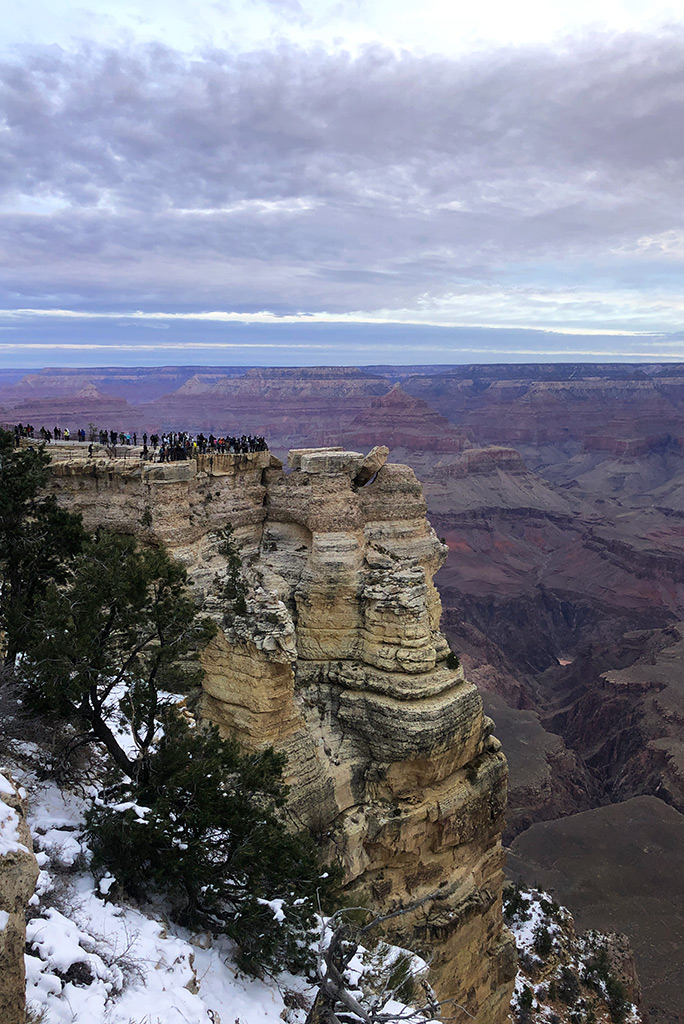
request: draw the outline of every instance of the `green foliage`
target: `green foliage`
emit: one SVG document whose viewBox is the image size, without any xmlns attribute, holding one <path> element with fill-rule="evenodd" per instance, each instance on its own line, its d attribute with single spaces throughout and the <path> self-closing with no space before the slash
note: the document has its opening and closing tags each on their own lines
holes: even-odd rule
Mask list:
<svg viewBox="0 0 684 1024">
<path fill-rule="evenodd" d="M 519 883 L 505 888 L 503 896 L 503 912 L 504 918 L 508 924 L 517 919 L 521 922 L 529 919 L 530 915 L 531 900 L 525 896 L 521 885 Z"/>
<path fill-rule="evenodd" d="M 245 614 L 247 610 L 246 599 L 246 585 L 241 571 L 243 563 L 233 534 L 232 526 L 229 522 L 217 535 L 219 540 L 218 552 L 226 558 L 226 574 L 220 585 L 222 596 L 229 606 L 229 611 L 241 615 Z"/>
<path fill-rule="evenodd" d="M 561 969 L 556 985 L 557 997 L 569 1006 L 575 1005 L 580 995 L 580 985 L 577 976 L 573 970 L 566 966 Z"/>
<path fill-rule="evenodd" d="M 198 619 L 194 603 L 187 592 L 185 569 L 171 560 L 163 548 L 140 548 L 133 537 L 99 531 L 84 544 L 82 553 L 73 559 L 62 585 L 51 582 L 35 611 L 31 634 L 20 669 L 27 705 L 44 713 L 55 713 L 79 727 L 92 730 L 92 737 L 105 747 L 119 768 L 132 779 L 144 775 L 161 705 L 160 691 L 180 692 L 200 682 L 201 673 L 197 659 L 199 650 L 216 631 L 209 619 Z M 126 754 L 115 733 L 121 719 L 128 726 L 136 754 Z"/>
<path fill-rule="evenodd" d="M 216 632 L 213 621 L 198 616 L 183 567 L 173 562 L 163 548 L 141 548 L 133 537 L 100 531 L 85 540 L 79 520 L 57 509 L 54 499 L 36 496 L 47 480 L 48 460 L 43 453 L 13 449 L 6 434 L 0 437 L 2 623 L 22 656 L 17 673 L 26 706 L 48 718 L 66 720 L 83 733 L 76 739 L 96 744 L 108 754 L 112 782 L 107 802 L 99 801 L 87 818 L 96 867 L 110 869 L 124 890 L 138 898 L 165 896 L 174 917 L 188 925 L 223 932 L 237 943 L 239 966 L 252 973 L 310 966 L 313 928 L 319 895 L 325 903 L 340 874 L 331 869 L 321 878 L 316 846 L 311 838 L 289 832 L 284 821 L 283 757 L 269 750 L 246 757 L 233 742 L 221 740 L 215 729 L 190 728 L 165 693 L 185 692 L 202 680 L 198 652 Z M 229 530 L 223 536 L 233 608 L 246 607 L 238 553 Z"/>
<path fill-rule="evenodd" d="M 520 1009 L 525 1010 L 529 1010 L 533 1007 L 534 997 L 533 992 L 529 986 L 525 985 L 519 995 L 518 1002 Z"/>
<path fill-rule="evenodd" d="M 5 634 L 4 662 L 13 665 L 17 654 L 24 650 L 26 639 L 33 630 L 31 621 L 35 606 L 44 593 L 49 581 L 63 581 L 66 575 L 69 558 L 80 550 L 85 536 L 79 516 L 68 513 L 58 507 L 54 496 L 43 493 L 50 476 L 50 458 L 42 447 L 15 449 L 13 433 L 0 429 L 0 631 Z"/>
<path fill-rule="evenodd" d="M 555 901 L 542 898 L 539 901 L 540 908 L 546 916 L 558 919 L 560 915 L 560 905 Z"/>
<path fill-rule="evenodd" d="M 630 1002 L 626 988 L 612 973 L 607 949 L 603 946 L 599 946 L 585 963 L 584 976 L 585 983 L 601 995 L 605 992 L 609 1011 L 612 1019 L 616 1024 L 620 1024 L 625 1018 L 629 1009 Z"/>
<path fill-rule="evenodd" d="M 618 979 L 611 975 L 606 979 L 606 987 L 608 1006 L 612 1021 L 616 1024 L 622 1024 L 630 1007 L 630 1002 L 626 988 Z"/>
<path fill-rule="evenodd" d="M 540 957 L 545 958 L 549 956 L 553 947 L 553 940 L 548 928 L 541 924 L 534 932 L 533 946 L 536 952 Z"/>
<path fill-rule="evenodd" d="M 335 882 L 332 874 L 322 879 L 313 840 L 288 832 L 280 813 L 286 793 L 282 780 L 283 757 L 270 750 L 243 756 L 234 742 L 220 739 L 215 728 L 205 731 L 190 727 L 173 709 L 164 711 L 164 734 L 150 757 L 150 771 L 144 784 L 121 783 L 109 792 L 107 804 L 96 806 L 89 815 L 88 826 L 96 867 L 108 868 L 127 892 L 139 898 L 162 892 L 170 902 L 174 917 L 186 925 L 224 932 L 237 943 L 238 966 L 250 973 L 309 967 L 317 891 L 327 892 Z M 283 922 L 275 919 L 273 907 L 262 902 L 282 899 Z"/>
<path fill-rule="evenodd" d="M 414 1001 L 416 993 L 416 984 L 413 972 L 413 956 L 409 953 L 402 953 L 392 964 L 387 977 L 387 987 L 392 991 L 395 998 L 404 1003 L 410 1004 Z"/>
<path fill-rule="evenodd" d="M 446 663 L 447 667 L 451 670 L 457 670 L 460 666 L 460 661 L 457 655 L 453 651 L 449 651 L 446 659 Z"/>
</svg>

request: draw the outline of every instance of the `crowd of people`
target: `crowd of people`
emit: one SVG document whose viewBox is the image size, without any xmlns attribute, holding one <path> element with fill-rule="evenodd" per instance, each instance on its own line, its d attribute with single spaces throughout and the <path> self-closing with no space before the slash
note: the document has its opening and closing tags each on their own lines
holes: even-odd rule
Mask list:
<svg viewBox="0 0 684 1024">
<path fill-rule="evenodd" d="M 169 431 L 161 434 L 144 432 L 139 436 L 142 447 L 141 458 L 163 462 L 170 461 L 186 460 L 200 454 L 238 454 L 263 451 L 268 451 L 268 445 L 262 435 L 223 436 L 206 435 L 201 431 L 197 436 L 185 431 Z M 96 429 L 91 426 L 89 432 L 78 428 L 73 439 L 81 443 L 89 442 L 89 455 L 93 455 L 93 446 L 96 441 L 104 447 L 113 448 L 119 446 L 138 446 L 138 433 Z M 21 438 L 37 439 L 44 442 L 72 440 L 69 429 L 56 427 L 51 431 L 42 426 L 36 435 L 34 425 L 20 423 L 14 426 L 15 442 L 19 444 Z"/>
</svg>

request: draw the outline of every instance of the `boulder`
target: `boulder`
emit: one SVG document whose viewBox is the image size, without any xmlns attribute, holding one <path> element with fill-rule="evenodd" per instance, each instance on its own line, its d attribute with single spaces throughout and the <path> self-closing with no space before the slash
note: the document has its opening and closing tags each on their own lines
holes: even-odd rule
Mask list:
<svg viewBox="0 0 684 1024">
<path fill-rule="evenodd" d="M 0 1020 L 5 1024 L 25 1024 L 25 982 L 24 949 L 26 938 L 25 909 L 34 891 L 39 869 L 34 855 L 31 837 L 25 818 L 25 794 L 6 776 L 0 775 Z"/>
<path fill-rule="evenodd" d="M 381 446 L 374 446 L 366 456 L 353 482 L 356 487 L 363 486 L 371 480 L 386 463 L 389 453 L 389 448 L 383 445 Z"/>
</svg>

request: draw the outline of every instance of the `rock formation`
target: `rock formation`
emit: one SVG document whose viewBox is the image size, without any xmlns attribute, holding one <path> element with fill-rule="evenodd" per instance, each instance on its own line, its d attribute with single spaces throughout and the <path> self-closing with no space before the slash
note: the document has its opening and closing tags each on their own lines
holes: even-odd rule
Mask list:
<svg viewBox="0 0 684 1024">
<path fill-rule="evenodd" d="M 557 820 L 536 823 L 513 842 L 508 867 L 514 878 L 552 890 L 557 900 L 572 907 L 578 928 L 628 932 L 644 994 L 644 1008 L 653 1024 L 680 1024 L 682 1017 L 682 993 L 684 989 L 684 965 L 680 951 L 684 926 L 684 901 L 680 890 L 671 880 L 680 878 L 684 869 L 684 816 L 653 796 L 641 796 L 616 804 L 600 807 Z"/>
<path fill-rule="evenodd" d="M 35 858 L 29 829 L 24 817 L 25 805 L 25 793 L 4 776 L 0 774 L 0 1020 L 5 1024 L 25 1024 L 25 984 L 24 951 L 26 936 L 26 924 L 25 913 L 28 901 L 33 894 L 38 874 L 38 866 Z"/>
<path fill-rule="evenodd" d="M 441 998 L 454 998 L 481 1024 L 497 1024 L 506 1020 L 514 970 L 514 950 L 501 918 L 503 852 L 500 839 L 506 795 L 506 763 L 475 687 L 469 683 L 439 630 L 441 607 L 432 579 L 446 552 L 428 523 L 422 490 L 411 468 L 382 463 L 386 452 L 378 451 L 369 463 L 362 454 L 338 449 L 292 450 L 287 471 L 268 453 L 203 457 L 189 463 L 142 465 L 76 455 L 54 464 L 53 484 L 63 503 L 82 512 L 88 526 L 102 524 L 164 541 L 190 572 L 198 599 L 224 626 L 206 653 L 202 713 L 249 748 L 272 744 L 287 754 L 292 819 L 317 831 L 323 854 L 343 863 L 350 891 L 380 910 L 414 907 L 396 920 L 395 938 L 432 954 L 434 983 Z M 247 614 L 224 618 L 220 581 L 225 565 L 216 532 L 229 521 L 241 555 L 248 591 Z M 360 487 L 370 467 L 375 475 Z"/>
</svg>

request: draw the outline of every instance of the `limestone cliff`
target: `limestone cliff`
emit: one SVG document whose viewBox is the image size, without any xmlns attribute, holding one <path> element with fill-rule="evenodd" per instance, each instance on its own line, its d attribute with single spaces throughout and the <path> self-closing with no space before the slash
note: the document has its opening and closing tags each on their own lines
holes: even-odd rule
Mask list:
<svg viewBox="0 0 684 1024">
<path fill-rule="evenodd" d="M 38 869 L 28 825 L 25 820 L 25 794 L 4 776 L 0 774 L 0 1020 L 5 1024 L 24 1024 L 25 1018 L 24 950 L 26 938 L 26 910 L 29 899 L 33 894 L 38 874 Z"/>
<path fill-rule="evenodd" d="M 249 748 L 270 744 L 287 753 L 292 816 L 319 834 L 323 855 L 341 860 L 350 886 L 381 910 L 420 903 L 419 909 L 397 919 L 396 938 L 432 953 L 434 983 L 441 996 L 455 999 L 481 1024 L 497 1024 L 506 1020 L 514 970 L 512 945 L 501 918 L 503 852 L 500 839 L 506 796 L 506 763 L 475 687 L 466 680 L 439 629 L 441 605 L 432 580 L 446 553 L 428 522 L 422 490 L 411 468 L 382 463 L 386 453 L 376 451 L 369 466 L 361 454 L 336 448 L 291 451 L 288 470 L 267 453 L 205 457 L 187 463 L 145 465 L 73 456 L 55 462 L 53 482 L 62 502 L 81 511 L 88 526 L 103 524 L 164 541 L 190 571 L 198 600 L 224 626 L 206 654 L 202 713 Z M 239 547 L 247 589 L 247 614 L 225 618 L 218 582 L 226 568 L 216 532 L 229 521 Z"/>
</svg>

